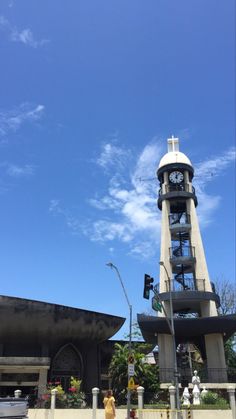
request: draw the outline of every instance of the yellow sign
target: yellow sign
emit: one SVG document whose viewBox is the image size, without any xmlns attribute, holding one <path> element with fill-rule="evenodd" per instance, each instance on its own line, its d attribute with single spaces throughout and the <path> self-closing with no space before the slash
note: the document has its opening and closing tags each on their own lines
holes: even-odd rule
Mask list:
<svg viewBox="0 0 236 419">
<path fill-rule="evenodd" d="M 128 388 L 131 389 L 135 386 L 135 383 L 133 377 L 131 377 L 128 382 Z"/>
<path fill-rule="evenodd" d="M 128 385 L 128 389 L 130 389 L 131 390 L 136 388 L 138 386 L 136 385 L 135 384 L 134 379 L 132 376 L 129 380 Z"/>
</svg>

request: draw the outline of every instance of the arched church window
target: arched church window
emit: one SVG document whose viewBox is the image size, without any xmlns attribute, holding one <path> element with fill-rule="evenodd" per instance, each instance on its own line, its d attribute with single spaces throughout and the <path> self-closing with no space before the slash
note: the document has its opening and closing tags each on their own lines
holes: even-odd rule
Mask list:
<svg viewBox="0 0 236 419">
<path fill-rule="evenodd" d="M 69 343 L 60 348 L 53 360 L 51 369 L 50 380 L 53 382 L 60 382 L 66 391 L 70 386 L 70 377 L 72 376 L 82 380 L 83 372 L 83 363 L 81 354 L 77 348 L 73 344 Z"/>
</svg>

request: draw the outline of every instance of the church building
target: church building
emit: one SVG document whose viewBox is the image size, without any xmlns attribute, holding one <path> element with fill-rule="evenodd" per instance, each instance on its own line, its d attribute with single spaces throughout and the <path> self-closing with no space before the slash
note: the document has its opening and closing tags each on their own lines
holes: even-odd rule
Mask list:
<svg viewBox="0 0 236 419">
<path fill-rule="evenodd" d="M 70 387 L 70 377 L 74 376 L 82 380 L 83 392 L 91 394 L 92 387 L 109 388 L 107 370 L 111 356 L 114 341 L 108 341 L 122 326 L 125 320 L 121 317 L 43 302 L 6 296 L 0 296 L 0 396 L 7 395 L 12 395 L 15 389 L 21 389 L 23 394 L 30 394 L 35 388 L 39 397 L 45 393 L 48 381 L 53 382 L 60 382 L 64 388 Z"/>
</svg>

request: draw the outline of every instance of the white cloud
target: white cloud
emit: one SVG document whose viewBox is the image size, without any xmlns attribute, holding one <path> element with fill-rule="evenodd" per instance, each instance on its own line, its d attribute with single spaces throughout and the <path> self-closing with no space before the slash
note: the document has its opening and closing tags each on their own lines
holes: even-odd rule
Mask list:
<svg viewBox="0 0 236 419">
<path fill-rule="evenodd" d="M 52 199 L 50 202 L 49 208 L 49 212 L 53 213 L 54 215 L 60 213 L 61 213 L 60 205 L 60 201 L 57 199 Z"/>
<path fill-rule="evenodd" d="M 15 177 L 30 176 L 34 174 L 35 168 L 35 167 L 31 165 L 17 166 L 19 165 L 9 164 L 8 165 L 6 172 L 9 176 Z"/>
<path fill-rule="evenodd" d="M 126 186 L 128 182 L 127 177 L 123 182 L 119 176 L 119 165 L 116 166 L 117 171 L 114 176 L 110 180 L 108 188 L 108 193 L 102 197 L 90 200 L 90 204 L 100 210 L 113 212 L 109 219 L 99 218 L 92 225 L 92 232 L 89 231 L 91 240 L 103 242 L 117 240 L 121 241 L 127 244 L 129 248 L 129 253 L 146 258 L 152 257 L 155 253 L 160 240 L 161 214 L 157 209 L 156 203 L 158 195 L 158 186 L 154 179 L 159 161 L 163 153 L 163 145 L 155 139 L 150 144 L 146 145 L 138 157 L 135 165 L 128 175 L 129 177 L 129 187 Z M 226 151 L 223 155 L 212 158 L 195 165 L 196 168 L 194 181 L 199 201 L 198 213 L 200 222 L 202 227 L 206 226 L 211 220 L 214 212 L 220 202 L 220 196 L 209 196 L 205 190 L 208 183 L 225 170 L 235 159 L 235 150 L 231 149 Z"/>
<path fill-rule="evenodd" d="M 114 251 L 116 241 L 123 243 L 126 247 L 129 254 L 139 258 L 155 258 L 159 246 L 161 225 L 161 212 L 157 210 L 158 184 L 154 177 L 156 173 L 158 163 L 163 153 L 163 143 L 154 139 L 150 144 L 146 145 L 134 162 L 134 153 L 129 152 L 129 157 L 126 150 L 118 147 L 119 153 L 115 152 L 114 156 L 119 157 L 112 160 L 113 174 L 109 181 L 106 195 L 98 196 L 89 200 L 89 204 L 97 210 L 94 218 L 87 221 L 86 225 L 60 208 L 58 201 L 51 201 L 51 211 L 55 214 L 60 214 L 64 216 L 67 224 L 73 234 L 81 232 L 94 242 L 107 243 L 110 250 Z M 196 179 L 195 184 L 199 201 L 198 211 L 200 222 L 203 227 L 211 221 L 212 216 L 220 201 L 220 196 L 209 196 L 205 190 L 208 183 L 221 173 L 225 171 L 235 158 L 235 150 L 228 150 L 221 156 L 209 159 L 196 165 Z M 101 157 L 96 160 L 97 165 L 103 169 L 110 165 L 110 159 Z M 105 147 L 106 153 L 101 155 L 108 157 L 114 152 L 113 147 Z M 120 165 L 120 156 L 125 157 Z M 125 161 L 127 167 L 123 166 Z"/>
<path fill-rule="evenodd" d="M 231 148 L 225 151 L 221 156 L 216 156 L 207 160 L 201 162 L 194 165 L 195 169 L 195 176 L 193 181 L 198 199 L 199 204 L 197 209 L 198 213 L 199 221 L 202 228 L 209 224 L 212 220 L 212 215 L 219 205 L 221 200 L 221 196 L 216 196 L 210 195 L 206 192 L 206 188 L 210 181 L 211 183 L 235 161 L 236 153 L 235 148 Z"/>
<path fill-rule="evenodd" d="M 128 242 L 132 240 L 133 236 L 132 231 L 132 229 L 128 224 L 108 221 L 104 220 L 99 220 L 95 222 L 94 222 L 92 226 L 92 231 L 90 231 L 90 237 L 92 241 L 98 241 L 103 242 L 108 241 L 112 241 L 116 239 L 119 239 L 124 242 Z"/>
<path fill-rule="evenodd" d="M 155 256 L 156 254 L 157 249 L 155 245 L 157 243 L 153 243 L 152 239 L 151 241 L 147 241 L 139 242 L 133 245 L 131 248 L 129 253 L 133 256 L 141 257 L 143 259 L 148 259 L 151 257 Z"/>
<path fill-rule="evenodd" d="M 26 122 L 30 122 L 39 120 L 42 116 L 45 108 L 44 106 L 40 104 L 34 107 L 27 103 L 23 103 L 18 107 L 9 111 L 0 111 L 0 136 L 4 136 L 12 131 L 15 132 L 20 128 L 22 124 Z"/>
<path fill-rule="evenodd" d="M 124 165 L 128 158 L 130 154 L 130 150 L 126 149 L 122 149 L 122 148 L 117 146 L 113 143 L 104 143 L 102 146 L 102 150 L 99 157 L 96 159 L 96 163 L 101 167 L 106 170 L 111 169 L 109 168 L 115 167 L 121 169 Z"/>
<path fill-rule="evenodd" d="M 213 196 L 202 192 L 197 194 L 199 204 L 197 208 L 198 218 L 200 224 L 203 229 L 205 227 L 212 222 L 212 217 L 214 212 L 220 204 L 221 198 L 220 196 Z"/>
<path fill-rule="evenodd" d="M 116 160 L 113 158 L 113 169 L 116 169 L 115 175 L 110 179 L 107 195 L 97 199 L 91 199 L 90 204 L 100 210 L 107 210 L 112 211 L 112 219 L 99 219 L 93 222 L 92 226 L 87 232 L 92 241 L 97 241 L 104 242 L 108 241 L 119 240 L 128 245 L 130 253 L 137 256 L 148 257 L 152 257 L 155 253 L 160 237 L 160 213 L 158 214 L 156 206 L 157 196 L 157 181 L 154 177 L 157 168 L 157 164 L 163 151 L 161 142 L 153 141 L 141 151 L 132 170 L 130 163 L 132 153 L 125 154 L 126 151 L 119 148 L 119 154 L 115 154 L 126 158 L 126 164 L 130 169 L 125 178 L 121 177 L 119 172 L 121 167 L 120 161 L 115 165 Z M 105 165 L 101 165 L 100 160 L 96 160 L 98 165 L 104 167 Z M 106 150 L 113 150 L 107 144 Z"/>
<path fill-rule="evenodd" d="M 194 177 L 195 184 L 198 189 L 204 189 L 207 183 L 214 180 L 218 176 L 233 162 L 235 161 L 236 153 L 235 148 L 231 148 L 224 153 L 224 154 L 196 164 L 195 167 L 195 179 Z"/>
<path fill-rule="evenodd" d="M 130 175 L 125 179 L 119 175 L 123 169 L 120 161 L 120 157 L 126 159 L 127 168 L 130 166 L 131 154 L 129 154 L 129 161 L 127 151 L 117 147 L 114 155 L 118 158 L 115 165 L 114 159 L 112 163 L 115 169 L 115 175 L 109 180 L 108 194 L 100 198 L 96 197 L 89 200 L 89 204 L 99 210 L 108 212 L 113 215 L 99 218 L 96 220 L 90 220 L 85 223 L 80 221 L 77 217 L 73 216 L 66 210 L 62 208 L 60 202 L 54 199 L 50 204 L 49 210 L 52 214 L 63 216 L 66 224 L 73 234 L 83 233 L 92 241 L 96 241 L 102 243 L 110 243 L 117 240 L 122 242 L 127 245 L 130 253 L 135 256 L 150 257 L 155 254 L 160 235 L 160 214 L 158 214 L 156 207 L 156 181 L 146 182 L 142 183 L 138 178 L 148 173 L 152 174 L 155 173 L 158 157 L 161 152 L 161 146 L 153 143 L 144 148 L 137 159 L 135 166 Z M 97 159 L 97 164 L 104 169 L 106 165 L 101 163 L 101 159 Z M 114 152 L 113 147 L 106 147 L 110 154 Z M 114 250 L 114 246 L 108 248 Z"/>
<path fill-rule="evenodd" d="M 11 34 L 11 40 L 15 42 L 20 42 L 31 47 L 36 48 L 45 44 L 49 42 L 49 40 L 43 39 L 39 41 L 37 41 L 34 39 L 32 31 L 28 28 L 26 29 L 24 29 L 20 32 L 16 30 L 14 30 Z"/>
<path fill-rule="evenodd" d="M 1 15 L 0 18 L 0 29 L 1 29 L 8 33 L 9 37 L 10 40 L 14 42 L 19 42 L 31 47 L 36 48 L 40 47 L 49 42 L 50 41 L 46 39 L 38 40 L 40 41 L 35 40 L 35 39 L 31 30 L 32 29 L 26 28 L 20 31 L 9 22 L 5 17 Z"/>
</svg>

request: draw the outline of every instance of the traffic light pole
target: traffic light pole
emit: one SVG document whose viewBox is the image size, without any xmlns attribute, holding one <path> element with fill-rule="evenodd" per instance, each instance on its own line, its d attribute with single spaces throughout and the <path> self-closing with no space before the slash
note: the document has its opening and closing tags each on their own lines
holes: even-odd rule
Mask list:
<svg viewBox="0 0 236 419">
<path fill-rule="evenodd" d="M 129 307 L 129 356 L 131 356 L 132 344 L 132 306 L 130 303 L 125 287 L 118 269 L 113 263 L 110 262 L 106 264 L 106 265 L 115 270 L 119 279 L 121 285 L 125 296 L 125 298 Z M 129 387 L 129 382 L 131 377 L 130 374 L 129 368 L 126 369 L 128 369 L 128 376 L 127 395 L 127 419 L 130 419 L 131 401 L 131 391 Z M 127 366 L 128 367 L 128 363 Z"/>
<path fill-rule="evenodd" d="M 176 396 L 177 418 L 181 417 L 180 416 L 180 409 L 179 386 L 178 373 L 177 362 L 176 351 L 175 332 L 173 314 L 172 289 L 171 291 L 171 280 L 169 276 L 166 268 L 163 261 L 158 264 L 164 267 L 169 283 L 170 318 L 170 319 L 161 300 L 158 292 L 156 286 L 153 286 L 152 284 L 154 280 L 153 278 L 146 274 L 145 273 L 144 280 L 144 289 L 143 296 L 145 299 L 149 299 L 151 290 L 153 291 L 155 298 L 159 302 L 154 308 L 153 304 L 153 309 L 157 311 L 161 311 L 163 310 L 165 317 L 167 323 L 169 328 L 172 339 L 173 351 L 174 378 L 176 390 Z"/>
<path fill-rule="evenodd" d="M 172 326 L 170 322 L 166 311 L 164 305 L 163 305 L 158 292 L 157 292 L 155 288 L 153 288 L 153 292 L 155 296 L 158 300 L 161 305 L 161 307 L 163 310 L 165 317 L 166 320 L 172 337 L 173 339 L 173 331 Z"/>
<path fill-rule="evenodd" d="M 170 323 L 166 312 L 163 305 L 162 305 L 171 334 L 172 338 L 173 351 L 174 369 L 174 375 L 176 391 L 176 400 L 177 416 L 179 419 L 180 407 L 179 386 L 178 372 L 177 363 L 176 349 L 175 334 L 174 322 L 173 313 L 173 303 L 172 299 L 171 280 L 168 273 L 168 272 L 164 263 L 164 262 L 160 261 L 159 263 L 164 269 L 168 279 L 169 285 L 170 315 L 171 321 Z M 159 296 L 157 296 L 159 300 L 160 300 Z"/>
</svg>

